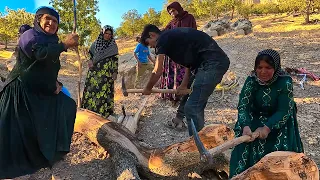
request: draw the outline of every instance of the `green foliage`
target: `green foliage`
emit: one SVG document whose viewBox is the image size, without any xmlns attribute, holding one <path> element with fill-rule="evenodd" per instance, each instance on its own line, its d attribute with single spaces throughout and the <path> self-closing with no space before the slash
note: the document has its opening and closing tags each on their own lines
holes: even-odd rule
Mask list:
<svg viewBox="0 0 320 180">
<path fill-rule="evenodd" d="M 34 15 L 25 11 L 25 9 L 21 9 L 13 10 L 6 7 L 5 12 L 6 13 L 0 14 L 0 39 L 6 43 L 6 48 L 7 46 L 7 42 L 8 42 L 17 38 L 18 36 L 18 32 L 21 25 L 26 24 L 33 25 Z"/>
<path fill-rule="evenodd" d="M 250 13 L 251 15 L 252 8 L 251 10 L 251 5 L 245 4 L 241 4 L 238 8 L 238 13 L 245 18 L 249 18 Z"/>
<path fill-rule="evenodd" d="M 256 4 L 252 6 L 252 8 L 251 13 L 254 14 L 266 14 L 279 13 L 281 12 L 279 6 L 277 4 L 271 3 L 268 3 L 264 4 Z"/>
<path fill-rule="evenodd" d="M 279 9 L 285 12 L 299 12 L 305 15 L 305 20 L 307 24 L 309 21 L 309 17 L 310 13 L 313 9 L 318 8 L 320 7 L 320 0 L 279 0 Z"/>
<path fill-rule="evenodd" d="M 149 8 L 147 12 L 144 15 L 143 13 L 142 19 L 142 23 L 145 24 L 153 24 L 157 26 L 160 26 L 161 25 L 160 20 L 160 13 L 155 11 L 155 9 L 153 8 Z"/>
<path fill-rule="evenodd" d="M 117 33 L 118 36 L 122 34 L 126 36 L 133 36 L 137 33 L 142 29 L 142 23 L 141 16 L 136 9 L 131 9 L 122 16 L 123 21 L 120 26 L 120 30 L 118 27 L 118 31 L 121 31 Z"/>
<path fill-rule="evenodd" d="M 116 32 L 116 36 L 121 38 L 122 37 L 132 37 L 140 34 L 146 24 L 153 24 L 159 26 L 161 25 L 161 17 L 160 12 L 155 11 L 155 9 L 151 8 L 149 8 L 147 12 L 146 12 L 141 16 L 138 12 L 138 11 L 134 9 L 130 10 L 123 15 L 122 17 L 123 21 L 121 23 L 119 28 L 117 28 Z"/>
<path fill-rule="evenodd" d="M 123 21 L 120 26 L 117 30 L 117 37 L 131 37 L 137 34 L 136 33 L 141 31 L 144 25 L 149 23 L 164 27 L 172 20 L 172 18 L 167 11 L 167 6 L 171 3 L 175 1 L 179 2 L 185 10 L 197 18 L 219 18 L 221 14 L 231 13 L 231 18 L 233 18 L 234 13 L 238 13 L 238 14 L 245 18 L 249 18 L 250 14 L 263 14 L 278 13 L 294 11 L 306 12 L 306 8 L 308 7 L 308 2 L 311 2 L 310 9 L 311 12 L 316 9 L 320 9 L 320 0 L 279 0 L 273 3 L 251 4 L 247 4 L 242 0 L 166 0 L 161 11 L 157 12 L 151 8 L 143 15 L 139 15 L 137 11 L 134 11 L 134 16 L 123 17 Z M 125 14 L 133 13 L 129 11 Z"/>
<path fill-rule="evenodd" d="M 165 27 L 172 19 L 172 18 L 169 14 L 166 8 L 167 7 L 163 8 L 163 9 L 160 14 L 160 22 L 163 27 Z"/>
<path fill-rule="evenodd" d="M 99 10 L 97 5 L 99 0 L 89 0 L 91 1 L 83 0 L 77 0 L 76 8 L 77 22 L 76 32 L 80 35 L 80 46 L 89 46 L 97 37 L 100 32 L 101 28 L 100 22 L 95 16 Z M 59 33 L 64 34 L 72 33 L 73 29 L 74 20 L 73 9 L 73 1 L 69 0 L 50 0 L 50 4 L 58 11 L 60 16 Z M 63 35 L 58 36 L 63 37 Z"/>
<path fill-rule="evenodd" d="M 286 12 L 299 11 L 304 10 L 305 8 L 305 0 L 279 0 L 279 5 L 280 9 Z"/>
</svg>

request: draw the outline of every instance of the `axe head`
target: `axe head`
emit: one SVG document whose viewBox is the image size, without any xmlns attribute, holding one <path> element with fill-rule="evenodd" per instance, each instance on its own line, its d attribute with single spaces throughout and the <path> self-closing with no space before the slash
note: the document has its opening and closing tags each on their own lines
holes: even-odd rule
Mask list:
<svg viewBox="0 0 320 180">
<path fill-rule="evenodd" d="M 121 86 L 122 92 L 125 97 L 129 95 L 128 94 L 125 84 L 125 80 L 123 75 L 122 77 Z"/>
</svg>

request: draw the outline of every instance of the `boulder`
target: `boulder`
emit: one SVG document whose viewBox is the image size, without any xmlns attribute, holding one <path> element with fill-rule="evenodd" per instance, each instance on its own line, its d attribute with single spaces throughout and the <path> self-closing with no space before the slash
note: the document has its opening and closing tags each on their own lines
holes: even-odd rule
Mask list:
<svg viewBox="0 0 320 180">
<path fill-rule="evenodd" d="M 247 19 L 238 19 L 238 20 L 233 23 L 232 23 L 230 27 L 234 30 L 237 31 L 237 34 L 241 34 L 246 35 L 250 33 L 251 31 L 252 33 L 252 23 Z M 244 31 L 241 31 L 242 30 Z"/>
<path fill-rule="evenodd" d="M 227 31 L 230 27 L 229 24 L 229 20 L 227 19 L 221 19 L 219 20 L 213 20 L 208 22 L 202 29 L 205 32 L 212 37 L 218 36 L 222 34 Z"/>
</svg>

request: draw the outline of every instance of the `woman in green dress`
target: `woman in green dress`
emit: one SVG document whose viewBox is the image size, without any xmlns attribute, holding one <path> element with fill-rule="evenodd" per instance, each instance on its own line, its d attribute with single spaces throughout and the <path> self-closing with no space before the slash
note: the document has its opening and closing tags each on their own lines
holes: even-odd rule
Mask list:
<svg viewBox="0 0 320 180">
<path fill-rule="evenodd" d="M 284 151 L 303 152 L 303 148 L 299 133 L 298 125 L 296 115 L 297 110 L 293 97 L 293 91 L 292 78 L 281 69 L 280 60 L 280 56 L 278 52 L 271 49 L 260 51 L 256 57 L 254 69 L 249 77 L 248 76 L 240 94 L 238 108 L 238 121 L 236 122 L 234 130 L 236 137 L 244 135 L 249 135 L 251 136 L 254 131 L 259 134 L 258 138 L 253 138 L 251 142 L 241 144 L 235 147 L 232 152 L 230 164 L 230 178 L 242 172 L 252 166 L 267 154 L 276 151 Z"/>
<path fill-rule="evenodd" d="M 106 118 L 113 113 L 114 107 L 114 81 L 116 80 L 118 71 L 118 49 L 117 45 L 113 36 L 114 31 L 112 27 L 106 24 L 102 29 L 97 39 L 91 46 L 89 52 L 90 56 L 89 65 L 89 71 L 88 71 L 83 94 L 82 103 L 81 107 L 95 112 L 100 114 Z"/>
</svg>

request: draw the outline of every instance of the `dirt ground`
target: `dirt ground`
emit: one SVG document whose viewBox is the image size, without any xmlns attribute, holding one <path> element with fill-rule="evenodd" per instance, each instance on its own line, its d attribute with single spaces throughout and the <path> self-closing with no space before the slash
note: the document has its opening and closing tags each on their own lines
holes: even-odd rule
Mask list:
<svg viewBox="0 0 320 180">
<path fill-rule="evenodd" d="M 272 48 L 279 51 L 282 56 L 282 67 L 304 68 L 319 76 L 320 74 L 320 29 L 315 30 L 309 30 L 285 32 L 254 32 L 246 36 L 236 36 L 232 33 L 215 38 L 220 46 L 227 54 L 231 61 L 230 70 L 236 74 L 240 81 L 240 86 L 226 92 L 222 100 L 218 100 L 222 94 L 218 93 L 213 93 L 205 110 L 205 116 L 206 124 L 219 123 L 227 124 L 228 126 L 233 127 L 237 119 L 237 110 L 238 96 L 244 81 L 248 74 L 253 68 L 254 59 L 259 51 L 268 48 Z M 53 168 L 54 174 L 57 174 L 64 179 L 76 179 L 80 180 L 99 179 L 113 179 L 112 172 L 113 167 L 109 158 L 109 154 L 99 147 L 91 143 L 81 134 L 75 132 L 70 152 L 64 161 L 60 162 Z M 320 81 L 315 82 L 308 79 L 304 86 L 305 89 L 301 89 L 297 81 L 294 86 L 294 94 L 298 107 L 298 119 L 300 132 L 306 155 L 310 156 L 319 166 L 320 164 L 320 137 L 319 133 L 320 125 Z M 168 145 L 182 140 L 188 136 L 186 131 L 181 132 L 165 127 L 164 123 L 174 117 L 176 109 L 170 102 L 166 102 L 155 98 L 150 98 L 155 100 L 149 101 L 142 115 L 137 134 L 139 139 L 153 147 L 158 147 Z M 70 91 L 76 100 L 76 91 L 77 69 L 72 63 L 73 55 L 63 55 L 61 59 L 62 63 L 62 68 L 59 78 Z M 124 105 L 128 112 L 135 113 L 143 97 L 139 95 L 130 95 L 124 98 L 119 92 L 116 96 L 116 114 L 121 114 L 121 105 Z M 127 54 L 120 57 L 120 64 L 119 71 L 123 71 L 134 64 L 134 59 L 131 58 L 131 54 Z M 44 169 L 33 175 L 27 177 L 30 179 L 49 179 L 51 170 Z M 84 81 L 86 70 L 83 74 L 83 81 Z M 119 87 L 119 82 L 118 80 L 116 86 Z M 4 58 L 0 63 L 4 64 Z"/>
</svg>

